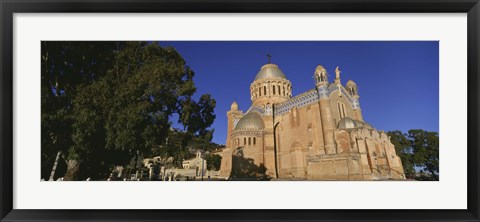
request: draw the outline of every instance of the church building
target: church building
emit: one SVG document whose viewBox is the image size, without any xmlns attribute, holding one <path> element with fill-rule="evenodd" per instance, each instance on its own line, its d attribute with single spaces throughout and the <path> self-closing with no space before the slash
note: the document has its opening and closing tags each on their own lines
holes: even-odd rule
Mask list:
<svg viewBox="0 0 480 222">
<path fill-rule="evenodd" d="M 230 109 L 227 113 L 228 122 L 226 146 L 222 153 L 222 159 L 220 175 L 224 177 L 235 177 L 232 172 L 240 172 L 248 170 L 245 164 L 237 162 L 241 158 L 259 169 L 264 169 L 265 175 L 272 179 L 285 180 L 372 180 L 405 179 L 402 163 L 388 135 L 381 130 L 377 130 L 363 119 L 359 101 L 357 85 L 350 79 L 345 86 L 341 83 L 339 67 L 335 69 L 336 79 L 329 83 L 327 70 L 319 64 L 313 73 L 312 89 L 295 96 L 292 95 L 292 84 L 278 66 L 269 62 L 261 67 L 250 87 L 250 96 L 252 103 L 246 112 L 240 111 L 237 103 L 233 102 Z"/>
</svg>

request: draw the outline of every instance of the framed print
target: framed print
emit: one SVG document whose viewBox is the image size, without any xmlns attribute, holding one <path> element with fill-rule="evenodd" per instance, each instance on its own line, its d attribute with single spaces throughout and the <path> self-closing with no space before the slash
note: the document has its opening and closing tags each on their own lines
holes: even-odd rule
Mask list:
<svg viewBox="0 0 480 222">
<path fill-rule="evenodd" d="M 479 1 L 348 1 L 328 2 L 319 0 L 306 2 L 272 1 L 243 2 L 239 1 L 149 1 L 145 2 L 115 1 L 64 2 L 60 1 L 2 1 L 1 154 L 1 221 L 73 220 L 157 220 L 161 221 L 244 220 L 306 220 L 479 221 L 478 164 L 478 43 Z"/>
</svg>

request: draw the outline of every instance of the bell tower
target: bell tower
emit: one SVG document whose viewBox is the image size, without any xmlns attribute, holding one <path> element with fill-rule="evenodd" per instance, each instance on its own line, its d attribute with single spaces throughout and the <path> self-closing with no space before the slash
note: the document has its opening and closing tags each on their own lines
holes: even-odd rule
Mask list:
<svg viewBox="0 0 480 222">
<path fill-rule="evenodd" d="M 243 117 L 243 113 L 242 111 L 238 109 L 238 105 L 236 101 L 235 101 L 231 104 L 231 108 L 227 113 L 227 132 L 226 147 L 228 148 L 232 148 L 233 144 L 231 136 L 232 132 L 233 131 L 238 120 L 242 117 Z"/>
<path fill-rule="evenodd" d="M 352 98 L 353 102 L 352 101 L 352 106 L 354 111 L 355 117 L 356 120 L 361 121 L 363 122 L 363 118 L 359 102 L 358 88 L 355 82 L 351 80 L 350 79 L 347 83 L 346 88 L 348 92 Z"/>
<path fill-rule="evenodd" d="M 314 78 L 316 82 L 316 87 L 318 94 L 319 101 L 318 101 L 320 109 L 320 116 L 322 124 L 325 150 L 325 154 L 335 154 L 336 152 L 334 134 L 335 126 L 333 118 L 328 90 L 328 84 L 329 86 L 328 78 L 328 74 L 326 70 L 322 65 L 318 65 L 315 70 L 314 74 Z"/>
</svg>

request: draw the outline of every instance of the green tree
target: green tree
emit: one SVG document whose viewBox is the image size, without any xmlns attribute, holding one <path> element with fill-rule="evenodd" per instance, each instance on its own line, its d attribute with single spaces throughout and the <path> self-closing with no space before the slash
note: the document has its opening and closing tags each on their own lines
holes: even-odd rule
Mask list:
<svg viewBox="0 0 480 222">
<path fill-rule="evenodd" d="M 154 147 L 165 141 L 171 127 L 170 116 L 175 113 L 181 113 L 181 104 L 183 100 L 188 100 L 195 91 L 193 83 L 193 71 L 186 65 L 182 57 L 172 48 L 162 48 L 157 43 L 135 42 L 127 42 L 115 51 L 115 57 L 112 68 L 107 71 L 106 75 L 83 89 L 80 94 L 74 101 L 75 119 L 73 136 L 74 140 L 74 145 L 69 153 L 74 155 L 68 156 L 79 164 L 82 158 L 79 153 L 89 154 L 90 150 L 102 149 L 122 151 L 130 153 L 148 153 Z M 96 137 L 104 138 L 104 142 L 96 143 L 101 139 Z M 68 177 L 69 180 L 76 177 Z"/>
<path fill-rule="evenodd" d="M 222 157 L 220 155 L 216 154 L 207 154 L 206 156 L 205 154 L 205 159 L 207 162 L 207 170 L 219 170 L 221 165 L 221 161 Z"/>
<path fill-rule="evenodd" d="M 61 153 L 64 159 L 68 159 L 67 154 L 74 143 L 71 136 L 73 131 L 72 125 L 74 121 L 72 118 L 73 106 L 72 102 L 81 87 L 90 84 L 95 81 L 110 68 L 114 56 L 113 51 L 116 47 L 115 42 L 73 42 L 51 41 L 41 41 L 41 122 L 42 178 L 48 178 L 57 152 Z"/>
<path fill-rule="evenodd" d="M 204 151 L 209 150 L 213 136 L 214 130 L 209 128 L 212 124 L 215 119 L 214 108 L 215 110 L 216 102 L 209 94 L 204 94 L 200 97 L 198 102 L 193 101 L 190 97 L 182 102 L 182 111 L 178 122 L 182 124 L 185 128 L 186 132 L 185 132 L 187 140 L 185 145 L 189 145 L 194 147 L 196 149 L 201 149 Z M 180 147 L 179 149 L 182 154 L 184 154 L 182 158 L 186 158 L 187 157 L 184 152 L 187 149 L 184 147 Z"/>
<path fill-rule="evenodd" d="M 408 136 L 412 143 L 413 153 L 413 161 L 416 166 L 424 169 L 430 173 L 434 180 L 439 180 L 439 140 L 438 133 L 416 129 L 414 130 L 409 130 Z"/>
<path fill-rule="evenodd" d="M 392 143 L 395 147 L 396 153 L 401 159 L 405 175 L 408 178 L 414 178 L 415 176 L 415 171 L 413 162 L 413 151 L 411 146 L 411 142 L 408 138 L 407 135 L 398 130 L 394 131 L 387 132 L 387 133 L 390 137 L 390 139 Z"/>
<path fill-rule="evenodd" d="M 208 94 L 203 94 L 200 98 L 198 102 L 188 99 L 184 100 L 182 106 L 182 114 L 180 115 L 179 122 L 186 127 L 186 131 L 198 136 L 203 137 L 207 139 L 208 136 L 212 136 L 213 132 L 209 132 L 208 128 L 209 128 L 215 119 L 214 109 L 216 105 L 216 101 Z"/>
<path fill-rule="evenodd" d="M 67 165 L 65 180 L 77 180 L 81 174 L 103 178 L 107 175 L 112 165 L 127 164 L 133 155 L 137 153 L 150 154 L 155 147 L 169 147 L 164 153 L 175 157 L 178 161 L 189 155 L 187 148 L 191 139 L 200 136 L 210 141 L 214 130 L 208 130 L 214 119 L 215 100 L 209 95 L 202 95 L 197 103 L 191 99 L 196 90 L 193 80 L 194 73 L 175 49 L 168 47 L 163 48 L 156 42 L 42 42 L 42 177 L 48 176 L 48 170 L 53 164 L 56 152 L 60 151 Z M 188 132 L 176 134 L 172 132 L 170 118 L 174 114 L 178 114 Z M 171 142 L 166 146 L 167 139 Z"/>
<path fill-rule="evenodd" d="M 419 180 L 438 180 L 439 176 L 439 140 L 438 133 L 434 132 L 430 132 L 418 129 L 411 129 L 406 135 L 400 131 L 392 131 L 387 133 L 390 137 L 391 141 L 395 146 L 397 154 L 401 158 L 405 173 L 408 178 L 413 178 Z M 431 176 L 429 177 L 424 174 L 417 176 L 416 167 L 421 172 L 428 171 Z"/>
</svg>

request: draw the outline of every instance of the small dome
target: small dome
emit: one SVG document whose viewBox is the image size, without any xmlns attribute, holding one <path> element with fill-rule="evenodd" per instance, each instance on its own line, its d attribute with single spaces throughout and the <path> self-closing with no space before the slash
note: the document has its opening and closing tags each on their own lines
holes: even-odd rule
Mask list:
<svg viewBox="0 0 480 222">
<path fill-rule="evenodd" d="M 373 129 L 373 127 L 369 124 L 365 122 L 354 120 L 348 117 L 345 117 L 339 121 L 337 128 L 340 129 L 345 129 L 362 128 Z"/>
<path fill-rule="evenodd" d="M 315 70 L 315 73 L 319 73 L 326 72 L 326 70 L 322 65 L 318 65 Z"/>
<path fill-rule="evenodd" d="M 231 110 L 238 110 L 238 105 L 235 100 L 231 105 Z"/>
<path fill-rule="evenodd" d="M 235 130 L 242 129 L 252 129 L 254 130 L 263 129 L 265 128 L 263 120 L 260 114 L 254 111 L 248 113 L 239 120 L 235 128 Z"/>
<path fill-rule="evenodd" d="M 276 64 L 272 64 L 270 63 L 263 66 L 262 66 L 260 70 L 257 74 L 255 78 L 255 80 L 257 80 L 267 78 L 277 78 L 286 79 L 286 77 L 285 75 L 279 68 Z"/>
<path fill-rule="evenodd" d="M 348 129 L 357 128 L 358 126 L 357 121 L 354 120 L 348 117 L 345 117 L 339 121 L 337 128 L 340 129 Z"/>
<path fill-rule="evenodd" d="M 356 86 L 356 83 L 352 80 L 348 80 L 347 85 L 346 83 L 347 87 L 350 86 Z"/>
</svg>

